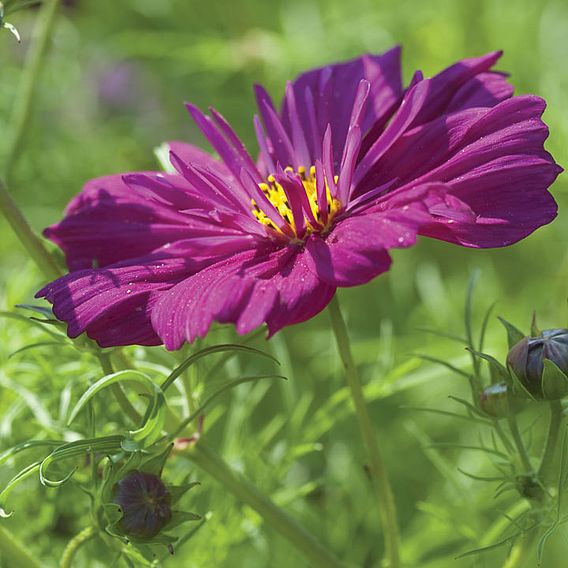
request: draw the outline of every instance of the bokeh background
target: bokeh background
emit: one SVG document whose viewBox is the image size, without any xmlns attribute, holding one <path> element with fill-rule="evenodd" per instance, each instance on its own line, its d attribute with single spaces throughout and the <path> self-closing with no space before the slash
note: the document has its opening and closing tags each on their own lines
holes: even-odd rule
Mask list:
<svg viewBox="0 0 568 568">
<path fill-rule="evenodd" d="M 372 0 L 218 0 L 75 0 L 61 8 L 26 139 L 11 180 L 11 191 L 38 231 L 59 218 L 66 203 L 89 178 L 117 172 L 157 168 L 152 149 L 166 139 L 181 139 L 205 145 L 182 105 L 185 100 L 217 107 L 254 149 L 252 84 L 260 81 L 279 100 L 286 80 L 307 68 L 402 44 L 405 79 L 420 68 L 429 76 L 457 60 L 501 48 L 505 53 L 497 68 L 509 72 L 517 93 L 536 93 L 549 101 L 545 117 L 551 132 L 547 147 L 561 165 L 568 165 L 568 5 L 565 0 L 401 0 L 397 3 Z M 495 312 L 527 330 L 534 309 L 543 328 L 567 325 L 568 237 L 567 178 L 562 175 L 552 189 L 561 209 L 557 220 L 521 243 L 502 250 L 476 251 L 423 239 L 411 250 L 395 251 L 392 271 L 366 286 L 340 292 L 356 353 L 367 382 L 373 417 L 380 431 L 399 506 L 407 566 L 425 568 L 501 566 L 507 548 L 456 560 L 457 555 L 487 543 L 505 521 L 503 513 L 517 501 L 513 493 L 494 498 L 495 484 L 479 482 L 459 473 L 458 467 L 479 475 L 491 475 L 493 465 L 485 454 L 431 445 L 438 443 L 478 443 L 480 433 L 472 423 L 410 409 L 417 406 L 461 411 L 447 396 L 467 396 L 464 380 L 438 365 L 422 361 L 416 354 L 429 354 L 468 370 L 469 360 L 462 345 L 420 330 L 425 327 L 463 335 L 463 302 L 471 272 L 478 270 L 473 320 L 478 328 L 488 306 L 497 301 Z M 205 422 L 212 443 L 234 465 L 355 566 L 377 567 L 383 552 L 377 518 L 363 466 L 365 459 L 345 390 L 326 313 L 306 324 L 283 331 L 266 345 L 262 339 L 254 344 L 276 354 L 289 381 L 285 384 L 244 385 L 222 399 Z M 42 332 L 18 321 L 1 320 L 0 329 L 0 450 L 30 437 L 58 435 L 68 403 L 97 372 L 90 358 L 47 348 L 9 356 L 18 349 L 43 339 Z M 306 562 L 251 510 L 238 503 L 212 479 L 195 471 L 203 486 L 187 501 L 193 511 L 213 516 L 165 565 L 189 567 L 302 567 Z M 10 497 L 16 513 L 5 525 L 19 535 L 48 567 L 54 565 L 67 540 L 88 522 L 88 500 L 75 486 L 46 490 L 34 477 Z M 21 46 L 4 29 L 0 35 L 0 155 L 8 137 L 9 119 L 37 11 L 29 8 L 9 18 L 22 34 Z M 0 309 L 13 310 L 16 303 L 29 303 L 43 281 L 4 221 L 0 220 Z M 568 550 L 566 530 L 562 527 L 546 548 L 544 568 L 564 567 Z M 500 323 L 492 316 L 485 349 L 503 361 L 506 341 Z M 532 450 L 538 456 L 546 412 L 537 407 L 520 418 L 534 429 Z M 95 543 L 84 548 L 77 565 L 106 566 L 111 564 Z M 176 357 L 156 350 L 130 352 L 150 365 L 171 367 Z M 180 456 L 170 464 L 173 478 L 193 466 Z M 232 360 L 228 371 L 247 373 L 258 363 Z M 8 480 L 21 461 L 2 467 L 0 482 Z M 117 411 L 103 428 L 116 432 L 122 419 Z M 221 330 L 208 341 L 235 339 L 230 330 Z M 206 366 L 194 381 L 205 391 Z"/>
</svg>

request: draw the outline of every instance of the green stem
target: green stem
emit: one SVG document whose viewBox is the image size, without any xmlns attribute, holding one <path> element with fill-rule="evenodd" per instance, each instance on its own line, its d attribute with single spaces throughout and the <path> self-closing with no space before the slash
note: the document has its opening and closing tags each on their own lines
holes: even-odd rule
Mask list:
<svg viewBox="0 0 568 568">
<path fill-rule="evenodd" d="M 4 173 L 8 181 L 20 154 L 21 148 L 30 118 L 37 86 L 37 80 L 40 75 L 46 55 L 49 42 L 60 0 L 45 0 L 37 18 L 33 35 L 34 39 L 28 51 L 22 75 L 19 83 L 17 95 L 15 99 L 10 127 L 11 137 L 8 142 Z"/>
<path fill-rule="evenodd" d="M 50 254 L 39 237 L 35 233 L 30 226 L 26 219 L 9 193 L 4 183 L 0 178 L 0 211 L 11 226 L 14 232 L 32 259 L 48 280 L 53 280 L 60 277 L 61 273 Z"/>
<path fill-rule="evenodd" d="M 7 181 L 20 155 L 23 141 L 28 125 L 38 78 L 44 61 L 50 36 L 52 31 L 59 0 L 46 0 L 38 16 L 34 34 L 35 38 L 29 50 L 15 100 L 10 127 L 11 137 L 8 142 L 3 175 Z M 34 232 L 9 193 L 5 183 L 0 179 L 0 211 L 7 220 L 30 256 L 48 279 L 52 280 L 60 277 L 61 273 L 42 241 Z"/>
<path fill-rule="evenodd" d="M 346 325 L 340 309 L 337 293 L 330 303 L 328 308 L 339 352 L 345 368 L 346 377 L 355 409 L 360 431 L 369 456 L 371 467 L 371 475 L 378 499 L 378 507 L 383 527 L 387 564 L 389 568 L 397 568 L 401 567 L 399 535 L 396 506 L 392 489 L 389 481 L 386 467 L 381 453 L 378 436 L 369 414 L 364 396 L 362 385 L 359 376 L 351 351 Z"/>
<path fill-rule="evenodd" d="M 511 411 L 507 418 L 514 443 L 525 473 L 531 473 L 533 470 L 528 454 L 520 433 L 515 415 Z"/>
<path fill-rule="evenodd" d="M 538 474 L 539 478 L 545 485 L 551 482 L 551 478 L 554 470 L 555 457 L 558 444 L 558 437 L 563 418 L 562 406 L 560 400 L 550 401 L 550 423 L 544 450 Z"/>
<path fill-rule="evenodd" d="M 504 563 L 502 568 L 521 568 L 526 562 L 536 535 L 535 536 L 535 531 L 531 531 L 531 532 L 522 536 L 514 545 Z"/>
<path fill-rule="evenodd" d="M 80 532 L 69 542 L 64 551 L 60 563 L 60 568 L 71 568 L 74 559 L 81 546 L 96 536 L 97 532 L 94 527 L 90 526 Z"/>
<path fill-rule="evenodd" d="M 290 541 L 311 563 L 316 568 L 343 568 L 342 562 L 338 559 L 311 534 L 304 529 L 290 516 L 260 492 L 256 487 L 237 472 L 233 470 L 201 439 L 192 449 L 191 458 L 193 462 L 223 485 L 224 489 L 230 491 L 236 498 L 250 506 L 258 513 L 281 535 Z"/>
<path fill-rule="evenodd" d="M 2 527 L 0 527 L 0 565 L 12 568 L 41 568 L 39 563 L 30 555 L 26 549 L 9 531 Z"/>
</svg>

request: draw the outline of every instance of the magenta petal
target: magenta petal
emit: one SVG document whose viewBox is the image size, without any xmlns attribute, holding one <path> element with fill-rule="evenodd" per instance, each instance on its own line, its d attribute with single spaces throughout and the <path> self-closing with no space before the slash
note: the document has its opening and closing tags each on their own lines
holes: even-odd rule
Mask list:
<svg viewBox="0 0 568 568">
<path fill-rule="evenodd" d="M 231 173 L 224 163 L 214 157 L 210 154 L 191 144 L 178 141 L 170 141 L 166 143 L 169 148 L 169 150 L 178 156 L 184 163 L 197 164 L 213 172 L 222 179 L 228 182 L 234 179 Z M 177 166 L 172 161 L 173 167 Z"/>
<path fill-rule="evenodd" d="M 73 338 L 86 331 L 89 336 L 97 341 L 102 347 L 133 344 L 154 345 L 161 343 L 153 330 L 150 320 L 151 307 L 160 293 L 170 288 L 177 282 L 191 272 L 191 263 L 183 259 L 142 259 L 136 259 L 136 264 L 126 265 L 119 265 L 97 270 L 84 270 L 72 273 L 49 284 L 37 293 L 36 297 L 44 297 L 53 304 L 53 311 L 56 317 L 68 324 L 68 335 Z"/>
<path fill-rule="evenodd" d="M 365 283 L 389 269 L 391 262 L 388 250 L 392 248 L 408 247 L 415 243 L 419 225 L 409 211 L 394 210 L 377 213 L 365 214 L 350 217 L 338 222 L 330 234 L 323 238 L 318 235 L 312 235 L 305 245 L 311 259 L 310 267 L 319 278 L 335 286 L 349 287 Z"/>
<path fill-rule="evenodd" d="M 244 252 L 209 267 L 188 278 L 173 288 L 160 300 L 152 314 L 153 325 L 168 349 L 177 349 L 186 341 L 190 342 L 205 335 L 213 321 L 236 324 L 238 333 L 246 333 L 266 321 L 272 334 L 282 327 L 308 319 L 324 308 L 333 295 L 335 288 L 321 282 L 306 265 L 304 253 L 295 246 L 286 248 Z"/>
<path fill-rule="evenodd" d="M 422 124 L 431 120 L 442 114 L 475 106 L 493 106 L 512 95 L 512 88 L 507 86 L 505 76 L 501 74 L 487 73 L 503 54 L 499 50 L 477 58 L 464 59 L 442 71 L 431 79 L 431 85 L 427 103 L 416 118 L 414 125 Z"/>
<path fill-rule="evenodd" d="M 380 55 L 366 54 L 353 60 L 316 69 L 303 73 L 291 84 L 295 95 L 296 110 L 291 109 L 285 98 L 281 112 L 286 131 L 292 135 L 292 117 L 297 114 L 300 124 L 310 129 L 308 140 L 317 140 L 318 144 L 310 144 L 312 152 L 311 164 L 320 158 L 319 151 L 327 125 L 331 122 L 333 129 L 334 166 L 339 166 L 349 125 L 353 104 L 360 81 L 367 80 L 370 84 L 370 93 L 368 103 L 360 125 L 363 132 L 367 131 L 375 122 L 383 120 L 392 113 L 394 103 L 399 99 L 402 93 L 400 58 L 400 48 L 396 47 Z M 318 132 L 313 132 L 313 108 L 317 111 L 317 123 Z M 311 96 L 305 93 L 310 92 Z"/>
<path fill-rule="evenodd" d="M 94 179 L 88 182 L 81 193 L 71 201 L 67 209 L 67 215 L 63 220 L 45 230 L 45 236 L 60 246 L 66 255 L 68 265 L 71 270 L 103 266 L 145 254 L 165 244 L 190 235 L 183 215 L 167 204 L 152 200 L 134 191 L 123 181 L 122 176 L 117 175 Z M 185 194 L 180 191 L 180 199 L 185 200 Z M 189 204 L 194 203 L 188 198 L 184 203 Z"/>
</svg>

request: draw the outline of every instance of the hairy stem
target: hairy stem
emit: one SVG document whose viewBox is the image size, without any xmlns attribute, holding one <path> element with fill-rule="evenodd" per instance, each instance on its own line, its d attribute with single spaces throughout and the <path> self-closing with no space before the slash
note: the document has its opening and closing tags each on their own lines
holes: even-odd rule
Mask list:
<svg viewBox="0 0 568 568">
<path fill-rule="evenodd" d="M 283 510 L 277 506 L 268 498 L 258 491 L 257 487 L 231 468 L 201 439 L 191 450 L 191 458 L 194 463 L 219 482 L 238 499 L 251 507 L 262 516 L 265 521 L 282 536 L 291 542 L 310 561 L 312 566 L 316 568 L 340 568 L 344 566 L 341 561 L 337 558 L 310 533 L 303 528 L 289 515 Z"/>
<path fill-rule="evenodd" d="M 4 169 L 4 175 L 8 181 L 20 154 L 20 153 L 29 122 L 35 94 L 37 87 L 37 80 L 40 75 L 46 55 L 60 0 L 45 0 L 37 18 L 33 35 L 34 39 L 27 54 L 24 69 L 19 83 L 17 95 L 15 99 L 10 126 L 11 135 L 8 143 Z"/>
<path fill-rule="evenodd" d="M 560 400 L 550 401 L 550 422 L 544 450 L 538 474 L 539 478 L 545 485 L 553 481 L 551 478 L 554 472 L 554 465 L 560 429 L 563 419 L 563 414 Z"/>
<path fill-rule="evenodd" d="M 0 527 L 0 565 L 4 566 L 8 566 L 12 568 L 40 568 L 40 564 L 32 557 L 22 543 L 19 542 L 9 531 L 2 527 Z"/>
<path fill-rule="evenodd" d="M 352 354 L 346 326 L 340 308 L 336 294 L 328 308 L 340 356 L 344 365 L 346 378 L 350 391 L 361 434 L 369 456 L 372 480 L 378 499 L 378 507 L 382 522 L 384 536 L 387 564 L 388 568 L 399 568 L 401 564 L 399 535 L 396 506 L 394 497 L 380 448 L 378 436 L 369 414 L 365 399 L 361 382 Z"/>
<path fill-rule="evenodd" d="M 60 568 L 71 568 L 74 559 L 79 549 L 87 542 L 96 536 L 97 532 L 94 527 L 90 526 L 78 533 L 67 545 L 60 561 Z"/>
</svg>

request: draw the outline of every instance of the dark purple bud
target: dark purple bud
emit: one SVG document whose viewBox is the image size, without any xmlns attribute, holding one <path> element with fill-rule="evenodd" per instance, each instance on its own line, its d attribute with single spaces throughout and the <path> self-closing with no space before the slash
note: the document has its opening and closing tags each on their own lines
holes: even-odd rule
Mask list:
<svg viewBox="0 0 568 568">
<path fill-rule="evenodd" d="M 512 347 L 507 357 L 507 364 L 527 391 L 536 398 L 561 398 L 568 393 L 568 378 L 565 382 L 560 375 L 568 375 L 568 329 L 551 329 L 542 331 L 538 337 L 525 337 Z M 561 372 L 550 376 L 549 385 L 545 384 L 545 360 L 550 360 Z"/>
<path fill-rule="evenodd" d="M 114 491 L 114 501 L 121 509 L 123 516 L 120 522 L 120 526 L 125 535 L 138 538 L 151 538 L 157 535 L 171 519 L 172 513 L 170 506 L 171 496 L 161 479 L 156 475 L 135 470 L 130 472 L 116 484 Z"/>
<path fill-rule="evenodd" d="M 504 383 L 498 383 L 486 387 L 482 392 L 480 396 L 480 407 L 485 413 L 493 417 L 498 418 L 506 417 L 509 413 L 509 394 L 507 385 Z"/>
</svg>

